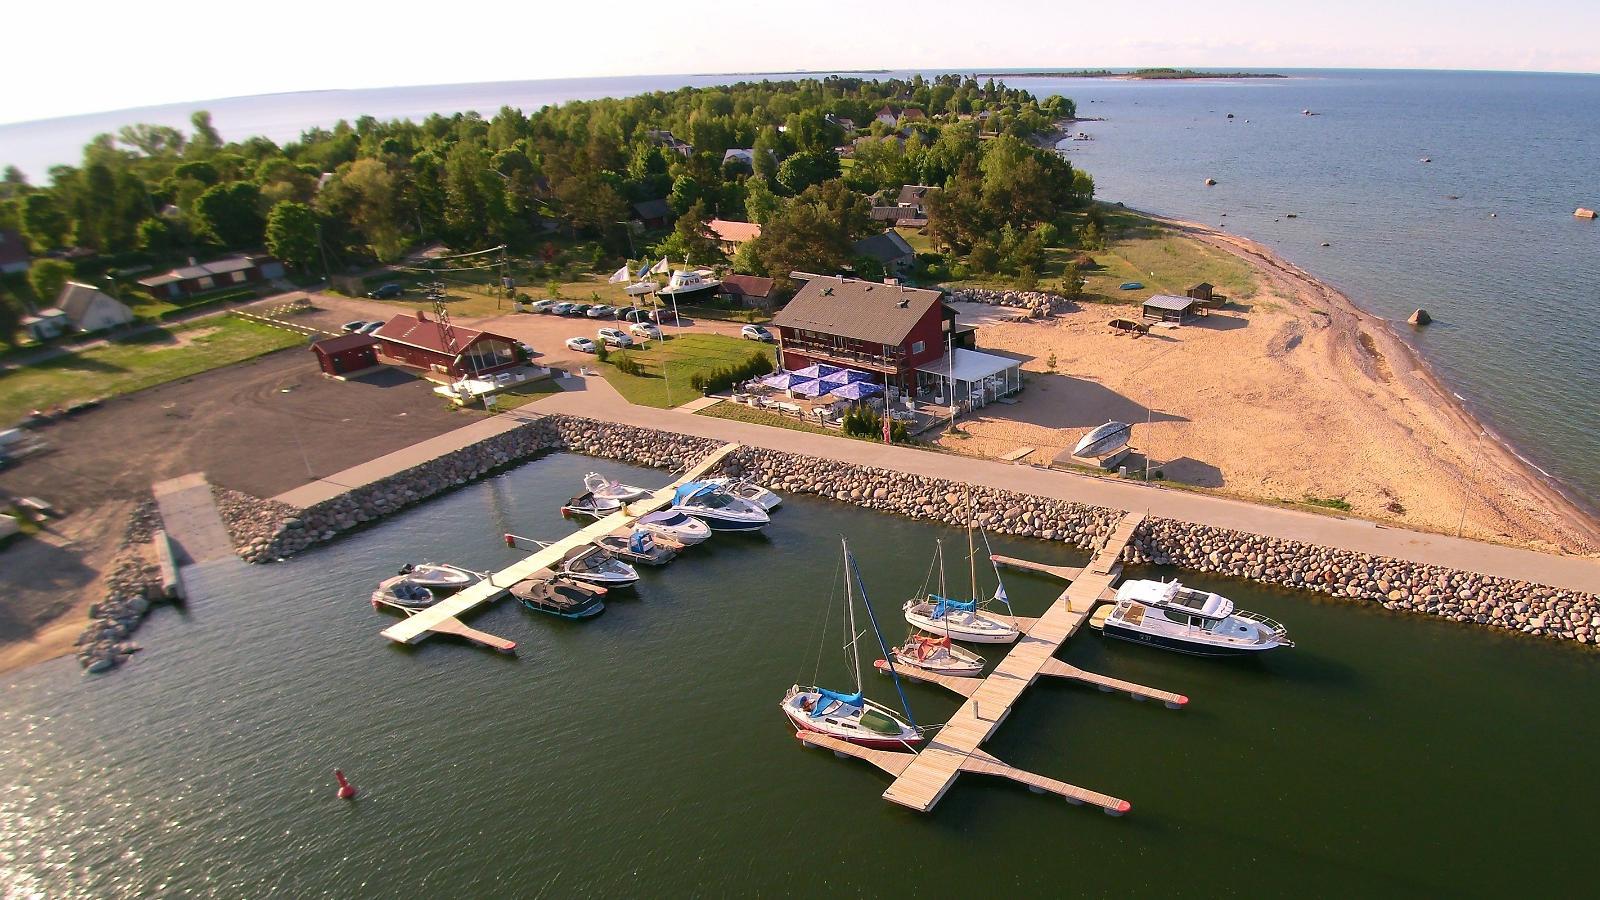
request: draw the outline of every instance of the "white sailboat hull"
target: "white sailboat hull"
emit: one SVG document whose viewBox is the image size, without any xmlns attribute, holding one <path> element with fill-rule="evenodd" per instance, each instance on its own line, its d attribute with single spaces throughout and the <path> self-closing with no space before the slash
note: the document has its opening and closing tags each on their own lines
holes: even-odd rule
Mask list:
<svg viewBox="0 0 1600 900">
<path fill-rule="evenodd" d="M 934 603 L 924 601 L 920 603 L 908 603 L 904 609 L 906 621 L 913 626 L 936 635 L 947 635 L 953 640 L 971 643 L 1009 644 L 1015 642 L 1021 634 L 1015 624 L 977 612 L 949 612 L 937 619 L 933 617 Z"/>
</svg>

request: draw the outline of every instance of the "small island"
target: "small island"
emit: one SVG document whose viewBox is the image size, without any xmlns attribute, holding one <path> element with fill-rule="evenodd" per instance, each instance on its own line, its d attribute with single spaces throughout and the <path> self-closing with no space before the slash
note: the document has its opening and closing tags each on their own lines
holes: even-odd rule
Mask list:
<svg viewBox="0 0 1600 900">
<path fill-rule="evenodd" d="M 977 73 L 976 77 L 1039 78 L 1049 77 L 1062 78 L 1098 78 L 1152 80 L 1241 79 L 1254 78 L 1287 78 L 1284 74 L 1253 72 L 1214 72 L 1164 67 L 1117 71 L 1107 69 L 993 73 Z"/>
</svg>

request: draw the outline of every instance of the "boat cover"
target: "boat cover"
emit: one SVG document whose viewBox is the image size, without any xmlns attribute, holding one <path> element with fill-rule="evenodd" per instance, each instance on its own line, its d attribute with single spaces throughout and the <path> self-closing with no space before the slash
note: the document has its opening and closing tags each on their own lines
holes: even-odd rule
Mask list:
<svg viewBox="0 0 1600 900">
<path fill-rule="evenodd" d="M 845 694 L 818 687 L 817 691 L 822 698 L 835 700 L 845 705 L 858 707 L 863 705 L 863 694 L 859 690 L 850 694 Z M 811 717 L 821 716 L 829 704 L 819 701 L 809 713 Z"/>
<path fill-rule="evenodd" d="M 950 611 L 972 611 L 976 609 L 976 601 L 957 601 L 935 595 L 929 595 L 935 602 L 935 608 L 931 618 L 937 619 L 942 618 Z"/>
</svg>

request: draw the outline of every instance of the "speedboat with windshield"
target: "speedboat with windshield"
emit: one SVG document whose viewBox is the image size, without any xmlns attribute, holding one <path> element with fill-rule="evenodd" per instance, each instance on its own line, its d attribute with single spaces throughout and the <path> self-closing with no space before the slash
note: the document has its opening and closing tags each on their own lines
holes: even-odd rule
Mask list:
<svg viewBox="0 0 1600 900">
<path fill-rule="evenodd" d="M 707 540 L 711 535 L 711 529 L 703 522 L 682 512 L 668 509 L 648 514 L 636 520 L 635 527 L 683 546 L 690 546 Z"/>
<path fill-rule="evenodd" d="M 436 592 L 451 592 L 460 590 L 470 586 L 480 580 L 480 574 L 457 566 L 424 562 L 426 563 L 407 564 L 400 569 L 398 574 L 405 577 L 412 582 Z"/>
<path fill-rule="evenodd" d="M 747 479 L 719 478 L 706 479 L 707 483 L 719 484 L 728 492 L 734 496 L 752 503 L 767 511 L 777 508 L 782 502 L 781 496 L 765 487 Z"/>
<path fill-rule="evenodd" d="M 1176 581 L 1131 580 L 1118 587 L 1115 602 L 1103 616 L 1099 612 L 1090 620 L 1109 636 L 1198 656 L 1239 656 L 1256 654 L 1281 647 L 1294 647 L 1283 625 L 1265 616 L 1236 609 L 1232 601 L 1216 593 L 1187 588 Z"/>
<path fill-rule="evenodd" d="M 571 549 L 560 562 L 560 573 L 576 580 L 608 587 L 622 587 L 634 584 L 639 578 L 637 571 L 630 565 L 615 558 L 599 546 L 591 544 Z"/>
<path fill-rule="evenodd" d="M 653 492 L 651 490 L 609 479 L 599 473 L 591 472 L 584 477 L 584 485 L 587 492 L 598 500 L 628 503 L 651 496 Z"/>
<path fill-rule="evenodd" d="M 689 515 L 702 521 L 713 531 L 756 531 L 769 524 L 770 518 L 766 511 L 755 504 L 731 494 L 720 485 L 704 481 L 685 484 L 677 489 L 671 510 Z"/>
<path fill-rule="evenodd" d="M 603 518 L 621 510 L 624 504 L 619 500 L 598 498 L 591 492 L 586 492 L 570 499 L 561 508 L 563 517 L 580 517 Z"/>
</svg>

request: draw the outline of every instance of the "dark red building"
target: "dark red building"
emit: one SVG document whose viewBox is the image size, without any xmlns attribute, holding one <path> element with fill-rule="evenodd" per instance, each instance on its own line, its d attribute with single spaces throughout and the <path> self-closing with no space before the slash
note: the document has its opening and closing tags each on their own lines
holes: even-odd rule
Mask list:
<svg viewBox="0 0 1600 900">
<path fill-rule="evenodd" d="M 449 327 L 450 338 L 445 335 L 448 328 L 419 309 L 413 314 L 396 316 L 372 334 L 380 354 L 403 364 L 459 378 L 490 374 L 520 365 L 515 339 L 463 327 Z"/>
<path fill-rule="evenodd" d="M 881 373 L 900 387 L 915 387 L 917 367 L 943 358 L 946 353 L 946 332 L 955 328 L 955 311 L 942 304 L 940 292 L 833 276 L 815 276 L 795 272 L 792 277 L 808 279 L 792 300 L 773 319 L 779 335 L 780 360 L 785 369 L 800 369 L 817 362 Z"/>
<path fill-rule="evenodd" d="M 376 352 L 377 342 L 371 335 L 353 333 L 324 339 L 313 343 L 311 349 L 317 356 L 319 366 L 324 373 L 331 375 L 340 375 L 362 370 L 377 365 Z"/>
</svg>

